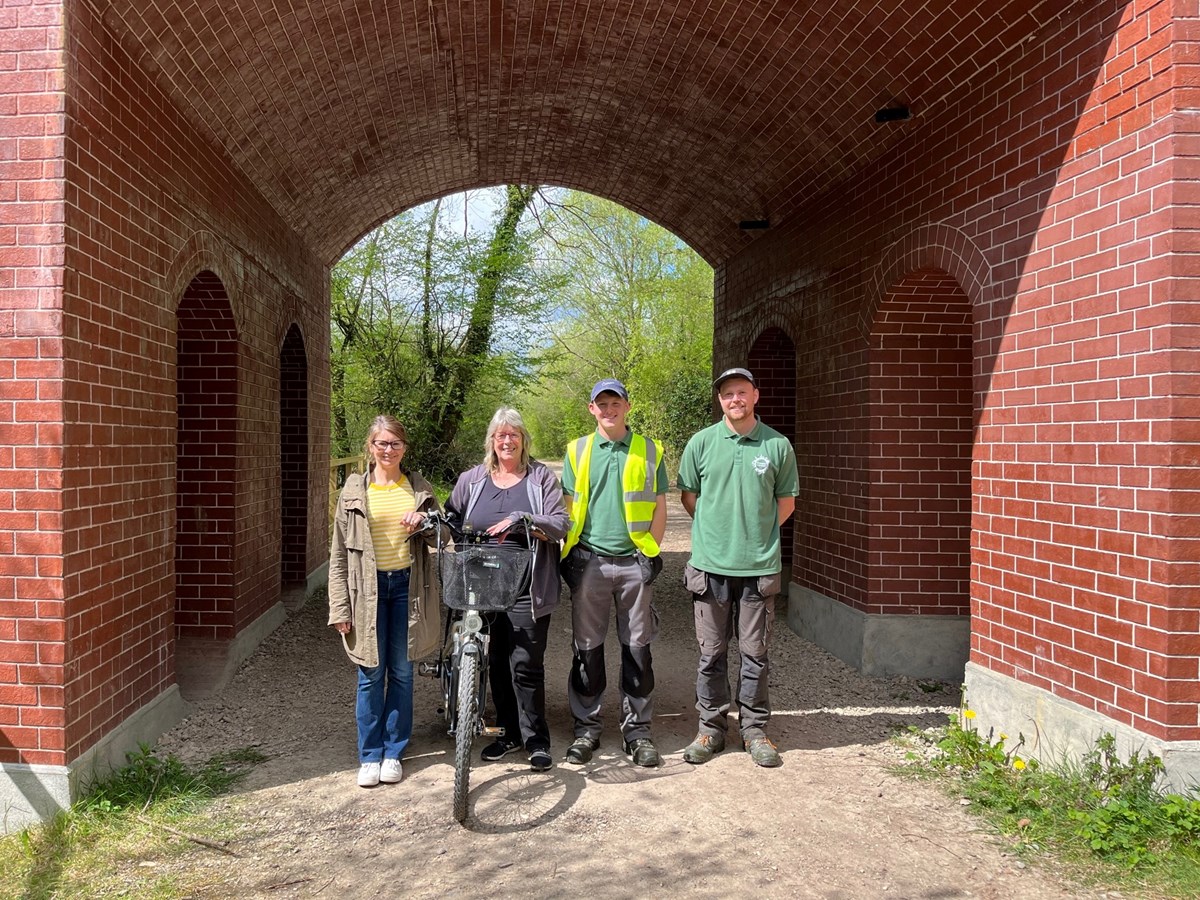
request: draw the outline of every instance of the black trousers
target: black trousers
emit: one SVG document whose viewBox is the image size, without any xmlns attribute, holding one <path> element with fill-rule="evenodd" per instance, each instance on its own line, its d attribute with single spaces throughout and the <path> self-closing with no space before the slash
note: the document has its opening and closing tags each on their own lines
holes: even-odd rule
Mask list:
<svg viewBox="0 0 1200 900">
<path fill-rule="evenodd" d="M 547 614 L 537 619 L 533 617 L 531 600 L 525 597 L 506 613 L 489 613 L 490 652 L 489 683 L 496 712 L 496 725 L 505 729 L 505 740 L 521 740 L 527 751 L 550 748 L 550 739 L 545 714 L 545 683 L 544 658 L 551 616 Z"/>
</svg>

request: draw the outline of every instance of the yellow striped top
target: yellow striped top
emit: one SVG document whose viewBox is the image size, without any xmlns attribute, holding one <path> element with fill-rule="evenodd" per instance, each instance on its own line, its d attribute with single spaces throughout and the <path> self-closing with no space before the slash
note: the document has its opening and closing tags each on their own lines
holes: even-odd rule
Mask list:
<svg viewBox="0 0 1200 900">
<path fill-rule="evenodd" d="M 404 516 L 416 508 L 415 494 L 409 480 L 401 475 L 400 481 L 394 485 L 382 486 L 372 482 L 369 486 L 368 505 L 368 519 L 376 560 L 377 571 L 391 571 L 409 568 L 412 560 L 408 542 L 410 534 L 401 523 Z"/>
</svg>

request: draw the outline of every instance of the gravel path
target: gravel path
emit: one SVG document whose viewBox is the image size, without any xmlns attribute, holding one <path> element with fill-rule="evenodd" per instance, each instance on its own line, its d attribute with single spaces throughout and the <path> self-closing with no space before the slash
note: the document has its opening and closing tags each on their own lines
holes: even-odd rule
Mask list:
<svg viewBox="0 0 1200 900">
<path fill-rule="evenodd" d="M 571 733 L 565 690 L 570 641 L 569 604 L 554 612 L 547 658 L 548 709 L 557 764 L 549 773 L 533 775 L 519 759 L 477 764 L 472 773 L 471 815 L 464 828 L 451 820 L 452 746 L 437 713 L 439 687 L 430 679 L 417 678 L 414 737 L 401 784 L 358 789 L 353 714 L 354 672 L 325 621 L 323 603 L 310 603 L 268 639 L 221 695 L 198 705 L 194 714 L 161 739 L 159 749 L 199 761 L 223 750 L 252 746 L 268 756 L 223 806 L 241 821 L 236 858 L 200 851 L 180 862 L 211 885 L 200 897 L 319 897 L 721 897 L 733 894 L 807 898 L 1056 898 L 1086 895 L 1016 861 L 950 798 L 887 773 L 901 755 L 888 739 L 897 728 L 943 724 L 958 703 L 955 685 L 930 693 L 908 678 L 866 678 L 788 630 L 781 600 L 771 652 L 772 734 L 784 755 L 782 768 L 758 770 L 746 754 L 728 750 L 703 767 L 684 764 L 680 753 L 695 733 L 694 687 L 696 651 L 689 599 L 681 585 L 688 540 L 687 519 L 674 497 L 657 602 L 663 627 L 656 649 L 655 738 L 665 762 L 658 770 L 635 769 L 622 754 L 611 701 L 603 744 L 594 761 L 581 769 L 560 762 Z M 613 697 L 619 653 L 609 632 L 609 697 Z"/>
</svg>

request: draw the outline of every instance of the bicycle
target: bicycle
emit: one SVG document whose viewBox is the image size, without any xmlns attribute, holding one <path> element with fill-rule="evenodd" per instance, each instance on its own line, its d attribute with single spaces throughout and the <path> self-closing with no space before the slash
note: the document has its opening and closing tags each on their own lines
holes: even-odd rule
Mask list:
<svg viewBox="0 0 1200 900">
<path fill-rule="evenodd" d="M 419 673 L 441 679 L 444 703 L 442 709 L 451 736 L 455 738 L 453 806 L 454 817 L 460 824 L 467 818 L 471 757 L 475 736 L 504 737 L 504 728 L 486 726 L 483 717 L 487 696 L 490 636 L 484 629 L 483 613 L 508 611 L 528 588 L 533 564 L 536 531 L 525 516 L 519 520 L 526 538 L 526 547 L 502 542 L 493 538 L 486 533 L 457 528 L 444 514 L 430 513 L 423 528 L 436 532 L 437 568 L 443 603 L 452 611 L 447 620 L 445 637 L 436 662 L 420 664 Z M 447 530 L 453 536 L 455 548 L 450 550 L 445 539 Z"/>
</svg>

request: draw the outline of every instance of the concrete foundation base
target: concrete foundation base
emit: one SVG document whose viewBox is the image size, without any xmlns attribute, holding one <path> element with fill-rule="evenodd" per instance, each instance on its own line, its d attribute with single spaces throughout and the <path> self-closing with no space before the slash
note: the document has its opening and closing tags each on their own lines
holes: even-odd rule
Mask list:
<svg viewBox="0 0 1200 900">
<path fill-rule="evenodd" d="M 281 594 L 281 601 L 289 614 L 295 614 L 303 608 L 309 600 L 326 586 L 328 579 L 328 562 L 325 562 L 306 577 L 305 581 L 288 585 L 283 588 Z"/>
<path fill-rule="evenodd" d="M 1024 737 L 1024 744 L 1020 753 L 1051 764 L 1067 759 L 1078 759 L 1094 746 L 1096 739 L 1103 733 L 1113 733 L 1121 757 L 1127 759 L 1133 751 L 1149 752 L 1163 759 L 1168 786 L 1180 792 L 1200 784 L 1200 742 L 1170 742 L 1160 740 L 1068 700 L 1062 699 L 1041 688 L 1023 684 L 1012 677 L 999 675 L 976 664 L 968 663 L 965 675 L 966 701 L 975 714 L 974 725 L 984 735 L 990 730 L 1008 736 L 1007 746 L 1011 749 Z"/>
<path fill-rule="evenodd" d="M 159 736 L 183 719 L 191 710 L 177 687 L 173 686 L 156 699 L 139 710 L 77 759 L 64 766 L 17 764 L 0 764 L 0 833 L 11 833 L 48 818 L 67 808 L 99 777 L 127 763 L 126 753 L 138 750 L 141 744 L 153 745 Z"/>
<path fill-rule="evenodd" d="M 969 651 L 970 619 L 965 616 L 868 615 L 809 589 L 790 583 L 789 588 L 787 621 L 793 631 L 825 649 L 865 674 L 875 676 L 902 675 L 917 678 L 961 683 Z"/>
<path fill-rule="evenodd" d="M 327 586 L 328 578 L 328 561 L 315 569 L 307 576 L 305 588 L 305 600 L 310 599 L 317 593 Z"/>
<path fill-rule="evenodd" d="M 255 650 L 264 639 L 289 617 L 283 602 L 279 602 L 244 629 L 232 641 L 202 640 L 179 640 L 176 644 L 176 664 L 177 680 L 183 696 L 190 700 L 202 699 L 213 695 L 227 685 L 240 666 Z"/>
</svg>

